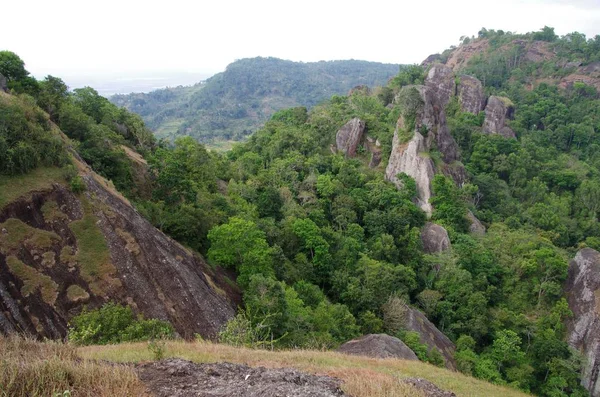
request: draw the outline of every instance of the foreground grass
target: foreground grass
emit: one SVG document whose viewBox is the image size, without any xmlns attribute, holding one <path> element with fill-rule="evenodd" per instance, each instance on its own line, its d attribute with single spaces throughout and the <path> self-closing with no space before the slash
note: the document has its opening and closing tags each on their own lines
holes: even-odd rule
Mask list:
<svg viewBox="0 0 600 397">
<path fill-rule="evenodd" d="M 166 344 L 166 357 L 179 357 L 200 363 L 217 362 L 223 361 L 246 364 L 250 366 L 279 367 L 291 367 L 308 372 L 329 375 L 342 379 L 344 383 L 343 388 L 345 392 L 354 397 L 388 397 L 421 396 L 419 392 L 398 380 L 409 377 L 425 378 L 445 390 L 453 391 L 458 396 L 518 397 L 526 395 L 514 389 L 497 386 L 454 372 L 420 362 L 389 359 L 374 359 L 345 355 L 341 353 L 298 350 L 272 352 L 264 350 L 253 350 L 203 342 L 190 343 L 179 341 L 173 341 Z M 152 355 L 145 343 L 130 343 L 108 346 L 90 346 L 77 349 L 78 354 L 85 359 L 97 359 L 123 363 L 146 361 L 152 360 Z"/>
<path fill-rule="evenodd" d="M 79 358 L 74 347 L 56 342 L 46 342 L 42 343 L 17 337 L 0 337 L 0 397 L 34 397 L 38 396 L 51 397 L 57 393 L 61 396 L 68 390 L 72 396 L 146 396 L 144 386 L 138 379 L 134 371 L 130 367 L 122 365 L 112 365 Z"/>
</svg>

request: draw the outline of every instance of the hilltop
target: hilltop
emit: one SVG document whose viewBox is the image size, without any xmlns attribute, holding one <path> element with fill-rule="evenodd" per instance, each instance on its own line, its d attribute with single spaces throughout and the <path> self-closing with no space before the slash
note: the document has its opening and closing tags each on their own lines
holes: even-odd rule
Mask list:
<svg viewBox="0 0 600 397">
<path fill-rule="evenodd" d="M 274 112 L 285 108 L 299 106 L 311 107 L 335 94 L 344 95 L 355 86 L 366 85 L 371 87 L 385 85 L 389 79 L 398 73 L 398 65 L 353 60 L 303 63 L 271 58 L 258 57 L 238 60 L 227 66 L 225 71 L 191 87 L 179 87 L 157 90 L 147 94 L 114 95 L 110 98 L 112 102 L 142 116 L 146 124 L 155 132 L 157 137 L 173 139 L 178 136 L 191 136 L 203 143 L 223 141 L 239 141 L 244 139 L 267 121 Z"/>
</svg>

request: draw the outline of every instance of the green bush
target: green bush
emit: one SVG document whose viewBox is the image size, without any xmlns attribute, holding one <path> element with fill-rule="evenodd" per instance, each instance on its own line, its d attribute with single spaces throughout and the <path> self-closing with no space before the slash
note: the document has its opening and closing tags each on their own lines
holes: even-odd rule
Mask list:
<svg viewBox="0 0 600 397">
<path fill-rule="evenodd" d="M 173 336 L 174 331 L 171 325 L 167 322 L 156 319 L 150 319 L 146 320 L 141 317 L 136 319 L 131 308 L 127 306 L 123 306 L 113 303 L 107 303 L 99 309 L 91 311 L 84 310 L 82 313 L 74 317 L 69 324 L 68 340 L 81 345 L 100 344 L 108 344 L 135 341 L 141 341 L 160 338 L 168 338 Z"/>
</svg>

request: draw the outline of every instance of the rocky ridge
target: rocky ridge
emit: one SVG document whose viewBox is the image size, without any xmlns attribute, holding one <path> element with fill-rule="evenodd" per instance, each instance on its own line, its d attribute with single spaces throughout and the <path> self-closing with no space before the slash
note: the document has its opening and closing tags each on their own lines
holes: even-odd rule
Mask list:
<svg viewBox="0 0 600 397">
<path fill-rule="evenodd" d="M 418 360 L 416 354 L 398 338 L 385 334 L 369 334 L 349 341 L 345 343 L 336 350 L 339 352 L 347 354 L 365 356 L 375 358 L 394 358 L 408 360 Z"/>
</svg>

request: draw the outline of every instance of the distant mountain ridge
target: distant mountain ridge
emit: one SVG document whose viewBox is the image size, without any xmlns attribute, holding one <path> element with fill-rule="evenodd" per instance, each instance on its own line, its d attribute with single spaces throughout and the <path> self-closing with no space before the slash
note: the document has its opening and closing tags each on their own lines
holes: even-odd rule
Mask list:
<svg viewBox="0 0 600 397">
<path fill-rule="evenodd" d="M 191 87 L 166 88 L 145 94 L 114 95 L 110 100 L 117 105 L 139 114 L 159 138 L 172 138 L 182 135 L 190 135 L 202 142 L 210 142 L 216 140 L 240 140 L 261 126 L 277 110 L 297 106 L 311 107 L 335 94 L 345 95 L 349 90 L 358 85 L 381 86 L 398 73 L 400 65 L 355 60 L 327 61 L 304 63 L 271 58 L 258 57 L 238 60 L 229 65 L 225 71 Z"/>
</svg>

